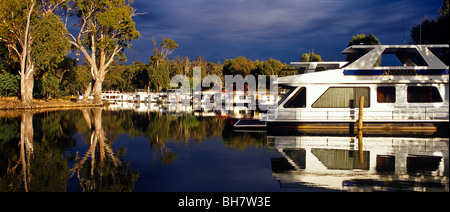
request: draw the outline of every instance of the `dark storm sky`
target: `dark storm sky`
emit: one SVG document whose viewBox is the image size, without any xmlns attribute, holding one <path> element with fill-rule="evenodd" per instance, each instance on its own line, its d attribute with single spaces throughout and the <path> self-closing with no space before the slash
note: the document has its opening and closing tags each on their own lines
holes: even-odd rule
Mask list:
<svg viewBox="0 0 450 212">
<path fill-rule="evenodd" d="M 195 0 L 135 0 L 134 7 L 144 14 L 134 18 L 138 29 L 141 34 L 141 38 L 133 43 L 132 48 L 126 51 L 129 63 L 136 61 L 148 62 L 150 56 L 153 52 L 152 36 L 156 36 L 159 42 L 164 36 L 172 39 L 181 46 L 169 57 L 187 56 L 193 60 L 198 56 L 202 56 L 207 60 L 213 62 L 243 56 L 255 60 L 277 59 L 287 63 L 299 60 L 302 53 L 313 51 L 321 55 L 323 60 L 341 60 L 345 59 L 340 53 L 347 45 L 352 36 L 361 33 L 369 34 L 373 33 L 379 38 L 382 44 L 401 44 L 410 42 L 410 31 L 413 26 L 418 25 L 423 17 L 436 18 L 439 10 L 442 5 L 442 0 L 342 0 L 336 1 L 328 0 Z"/>
</svg>

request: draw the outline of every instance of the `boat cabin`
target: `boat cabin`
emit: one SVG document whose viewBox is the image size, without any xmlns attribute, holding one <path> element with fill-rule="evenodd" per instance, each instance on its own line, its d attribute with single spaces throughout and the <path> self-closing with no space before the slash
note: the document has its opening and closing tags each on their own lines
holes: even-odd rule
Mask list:
<svg viewBox="0 0 450 212">
<path fill-rule="evenodd" d="M 278 103 L 278 107 L 269 111 L 263 120 L 273 123 L 352 123 L 357 121 L 361 97 L 364 97 L 363 115 L 365 123 L 432 123 L 429 129 L 436 129 L 435 123 L 445 123 L 448 127 L 449 117 L 449 67 L 436 54 L 441 50 L 449 47 L 449 45 L 358 45 L 349 47 L 341 53 L 350 55 L 350 62 L 332 62 L 290 63 L 294 67 L 307 69 L 303 74 L 278 78 L 276 82 L 278 86 L 291 89 Z M 378 59 L 384 54 L 396 55 L 402 65 L 396 66 L 379 66 Z M 332 65 L 337 68 L 331 69 L 317 70 L 318 67 L 325 67 Z"/>
</svg>

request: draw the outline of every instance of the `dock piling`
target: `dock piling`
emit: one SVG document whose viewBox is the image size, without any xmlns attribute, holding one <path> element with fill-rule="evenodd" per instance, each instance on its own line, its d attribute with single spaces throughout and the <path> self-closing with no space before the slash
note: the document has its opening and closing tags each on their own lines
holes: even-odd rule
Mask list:
<svg viewBox="0 0 450 212">
<path fill-rule="evenodd" d="M 359 108 L 359 113 L 358 126 L 358 130 L 362 130 L 363 128 L 363 116 L 364 100 L 364 96 L 362 96 L 360 97 Z"/>
</svg>

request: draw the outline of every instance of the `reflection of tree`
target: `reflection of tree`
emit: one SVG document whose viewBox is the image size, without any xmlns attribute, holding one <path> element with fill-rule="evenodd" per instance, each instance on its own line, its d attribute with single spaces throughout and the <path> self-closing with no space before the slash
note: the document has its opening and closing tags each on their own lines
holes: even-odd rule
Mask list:
<svg viewBox="0 0 450 212">
<path fill-rule="evenodd" d="M 168 142 L 182 143 L 186 144 L 193 141 L 199 144 L 203 142 L 208 138 L 221 135 L 225 125 L 225 120 L 215 118 L 205 118 L 197 117 L 188 114 L 184 114 L 179 116 L 169 115 L 164 115 L 160 113 L 148 113 L 144 114 L 131 111 L 105 111 L 106 114 L 104 122 L 105 131 L 109 132 L 109 137 L 113 137 L 118 134 L 126 134 L 131 137 L 147 137 L 150 145 L 153 149 L 153 163 L 159 159 L 164 165 L 172 162 L 177 158 L 177 154 L 168 146 Z"/>
<path fill-rule="evenodd" d="M 264 132 L 233 132 L 229 130 L 224 130 L 222 135 L 223 139 L 223 141 L 226 147 L 240 149 L 238 150 L 243 150 L 250 146 L 252 146 L 256 148 L 260 147 L 264 147 L 267 146 L 267 137 L 266 139 L 267 134 Z"/>
<path fill-rule="evenodd" d="M 194 139 L 196 143 L 200 144 L 208 137 L 218 136 L 221 134 L 225 124 L 224 120 L 213 118 L 198 118 L 192 115 L 172 116 L 155 113 L 156 114 L 150 114 L 149 121 L 149 126 L 145 133 L 149 137 L 149 142 L 153 149 L 153 161 L 154 163 L 158 155 L 164 165 L 173 162 L 177 158 L 176 154 L 171 149 L 167 147 L 167 142 L 172 141 L 179 143 L 189 143 L 190 139 Z"/>
<path fill-rule="evenodd" d="M 167 146 L 165 141 L 164 140 L 160 140 L 157 136 L 156 139 L 150 141 L 153 149 L 153 160 L 152 162 L 154 163 L 158 157 L 156 156 L 159 156 L 159 158 L 162 162 L 163 165 L 165 165 L 173 162 L 177 157 L 176 153 L 172 151 L 172 149 L 168 147 Z"/>
<path fill-rule="evenodd" d="M 20 125 L 21 133 L 19 144 L 19 148 L 20 152 L 19 155 L 19 159 L 17 160 L 15 165 L 8 169 L 8 173 L 14 173 L 18 167 L 21 167 L 21 170 L 19 174 L 21 176 L 25 192 L 28 192 L 28 183 L 31 179 L 30 166 L 30 160 L 34 150 L 32 142 L 33 142 L 33 125 L 32 120 L 33 116 L 31 112 L 25 112 L 22 114 L 21 127 Z"/>
<path fill-rule="evenodd" d="M 33 130 L 33 112 L 24 112 L 21 114 L 20 133 L 20 138 L 18 147 L 11 147 L 9 152 L 13 152 L 8 159 L 8 164 L 5 176 L 0 177 L 0 190 L 3 191 L 64 191 L 68 179 L 67 170 L 67 161 L 58 151 L 53 151 L 48 142 L 44 136 L 39 142 L 35 142 L 36 137 L 40 137 L 40 135 L 36 136 Z M 11 137 L 11 141 L 18 139 Z M 10 141 L 3 141 L 6 143 Z"/>
<path fill-rule="evenodd" d="M 134 183 L 139 175 L 129 170 L 127 166 L 123 166 L 119 157 L 126 153 L 123 149 L 119 151 L 117 155 L 115 154 L 107 140 L 105 133 L 102 126 L 102 108 L 94 108 L 92 116 L 93 120 L 92 122 L 90 109 L 82 109 L 83 115 L 91 130 L 90 143 L 90 147 L 81 159 L 78 155 L 78 151 L 75 160 L 75 164 L 71 171 L 72 176 L 76 173 L 78 180 L 83 191 L 131 191 L 134 187 Z"/>
</svg>

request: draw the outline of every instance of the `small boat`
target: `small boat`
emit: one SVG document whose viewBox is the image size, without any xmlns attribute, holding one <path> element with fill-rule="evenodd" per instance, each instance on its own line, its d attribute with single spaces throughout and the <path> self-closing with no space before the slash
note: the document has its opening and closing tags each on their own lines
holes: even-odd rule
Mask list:
<svg viewBox="0 0 450 212">
<path fill-rule="evenodd" d="M 262 121 L 257 119 L 241 119 L 233 126 L 236 128 L 254 129 L 260 129 L 265 128 L 267 127 L 267 123 L 266 121 Z"/>
</svg>

